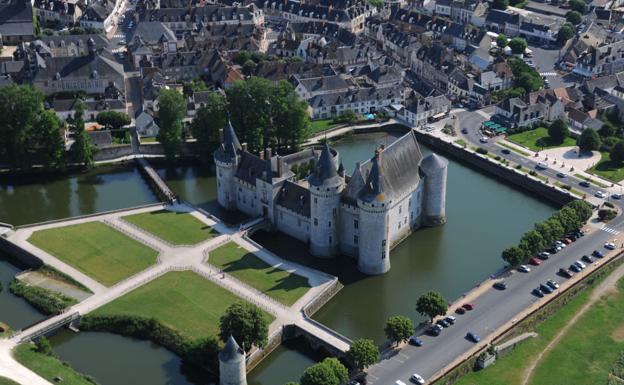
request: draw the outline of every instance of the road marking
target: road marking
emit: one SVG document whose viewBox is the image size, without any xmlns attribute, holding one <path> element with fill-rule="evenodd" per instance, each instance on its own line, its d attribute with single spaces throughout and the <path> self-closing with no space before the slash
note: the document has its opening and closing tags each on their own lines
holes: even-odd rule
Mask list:
<svg viewBox="0 0 624 385">
<path fill-rule="evenodd" d="M 552 77 L 556 77 L 559 75 L 555 72 L 541 72 L 539 73 L 541 76 Z"/>
<path fill-rule="evenodd" d="M 620 232 L 608 226 L 603 224 L 603 226 L 599 229 L 601 230 L 614 235 L 618 235 Z"/>
</svg>

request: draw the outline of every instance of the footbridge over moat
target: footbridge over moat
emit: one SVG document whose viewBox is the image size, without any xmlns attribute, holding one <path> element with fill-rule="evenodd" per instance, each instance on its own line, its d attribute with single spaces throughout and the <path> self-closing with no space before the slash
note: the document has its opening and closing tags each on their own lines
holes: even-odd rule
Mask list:
<svg viewBox="0 0 624 385">
<path fill-rule="evenodd" d="M 91 290 L 94 294 L 60 314 L 48 318 L 36 324 L 15 332 L 8 340 L 0 340 L 0 376 L 8 377 L 23 383 L 36 384 L 47 384 L 46 380 L 36 381 L 32 380 L 36 375 L 11 358 L 11 349 L 17 345 L 50 334 L 67 325 L 78 326 L 82 317 L 133 290 L 169 272 L 190 270 L 270 313 L 276 318 L 269 328 L 270 335 L 281 329 L 297 330 L 298 335 L 302 335 L 316 347 L 321 346 L 333 354 L 342 355 L 349 349 L 351 341 L 333 330 L 311 319 L 311 312 L 307 309 L 317 309 L 342 288 L 336 277 L 315 270 L 283 259 L 246 237 L 248 232 L 264 226 L 264 218 L 253 218 L 235 227 L 229 227 L 211 214 L 184 202 L 178 201 L 172 204 L 160 204 L 81 217 L 16 228 L 1 239 L 2 243 L 9 243 L 17 252 L 37 259 L 72 277 Z M 28 239 L 34 231 L 89 222 L 99 221 L 113 227 L 128 236 L 157 250 L 159 254 L 155 264 L 140 272 L 110 287 L 105 287 L 68 264 L 29 243 Z M 228 242 L 233 242 L 272 266 L 307 278 L 311 289 L 291 306 L 287 306 L 231 275 L 209 264 L 210 252 Z M 172 245 L 124 220 L 123 216 L 162 209 L 189 213 L 217 231 L 219 235 L 192 246 L 178 246 Z M 282 337 L 287 338 L 292 334 L 286 333 Z"/>
</svg>

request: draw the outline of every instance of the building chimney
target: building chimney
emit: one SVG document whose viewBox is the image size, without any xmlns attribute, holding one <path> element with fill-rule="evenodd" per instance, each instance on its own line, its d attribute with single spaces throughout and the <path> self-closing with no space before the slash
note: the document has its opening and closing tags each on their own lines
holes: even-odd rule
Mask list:
<svg viewBox="0 0 624 385">
<path fill-rule="evenodd" d="M 264 160 L 264 151 L 260 150 L 259 153 L 259 158 L 262 160 Z"/>
<path fill-rule="evenodd" d="M 243 142 L 241 145 L 242 150 L 243 152 L 247 152 L 248 150 L 247 142 Z"/>
<path fill-rule="evenodd" d="M 265 151 L 265 158 L 266 160 L 270 160 L 272 156 L 272 151 L 270 147 L 266 147 L 264 151 Z"/>
<path fill-rule="evenodd" d="M 381 145 L 377 147 L 375 151 L 375 158 L 379 163 L 381 160 L 382 153 L 384 149 L 384 147 L 385 146 Z"/>
<path fill-rule="evenodd" d="M 280 156 L 278 156 L 277 161 L 277 172 L 279 177 L 281 177 L 284 169 L 284 162 L 282 157 Z"/>
<path fill-rule="evenodd" d="M 223 143 L 224 137 L 224 131 L 223 129 L 219 129 L 219 139 L 220 143 Z"/>
</svg>

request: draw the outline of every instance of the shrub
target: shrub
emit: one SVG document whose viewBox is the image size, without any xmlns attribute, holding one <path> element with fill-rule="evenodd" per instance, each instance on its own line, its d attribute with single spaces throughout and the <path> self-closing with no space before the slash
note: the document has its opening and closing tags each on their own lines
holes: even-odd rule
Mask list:
<svg viewBox="0 0 624 385">
<path fill-rule="evenodd" d="M 608 209 L 600 209 L 598 212 L 598 216 L 601 221 L 609 221 L 616 217 L 617 214 L 616 211 Z"/>
<path fill-rule="evenodd" d="M 488 153 L 488 150 L 482 147 L 478 147 L 476 151 L 477 153 L 485 155 Z"/>
<path fill-rule="evenodd" d="M 34 307 L 46 315 L 57 314 L 76 303 L 78 302 L 74 299 L 65 295 L 35 286 L 28 285 L 19 280 L 15 279 L 11 283 L 9 289 L 11 293 L 19 297 L 22 297 Z"/>
</svg>

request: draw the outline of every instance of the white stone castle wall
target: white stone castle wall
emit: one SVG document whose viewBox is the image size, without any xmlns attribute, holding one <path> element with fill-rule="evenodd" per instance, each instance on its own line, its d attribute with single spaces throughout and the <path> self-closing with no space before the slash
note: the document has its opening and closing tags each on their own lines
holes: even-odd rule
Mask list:
<svg viewBox="0 0 624 385">
<path fill-rule="evenodd" d="M 238 182 L 240 183 L 235 183 L 236 189 L 237 198 L 236 202 L 238 210 L 244 213 L 249 216 L 253 217 L 258 215 L 260 211 L 256 201 L 257 200 L 256 193 L 255 189 L 250 188 L 248 185 Z"/>
<path fill-rule="evenodd" d="M 446 180 L 447 182 L 447 168 L 443 168 L 438 172 L 432 174 L 425 177 L 424 214 L 426 220 L 429 218 L 440 219 L 444 220 L 445 216 Z"/>
<path fill-rule="evenodd" d="M 360 237 L 359 244 L 358 269 L 362 272 L 368 274 L 381 274 L 387 272 L 390 268 L 390 253 L 389 249 L 390 243 L 388 229 L 388 207 L 384 204 L 377 202 L 373 203 L 374 207 L 369 204 L 365 204 L 361 201 L 357 203 L 360 208 L 359 219 L 359 232 L 365 236 Z"/>
<path fill-rule="evenodd" d="M 339 243 L 341 252 L 347 255 L 354 257 L 358 257 L 359 237 L 359 213 L 357 208 L 348 205 L 342 204 L 339 212 L 340 214 Z M 355 228 L 355 221 L 358 221 L 358 229 Z M 355 243 L 355 236 L 358 236 L 358 244 Z"/>
<path fill-rule="evenodd" d="M 420 217 L 422 209 L 422 182 L 413 192 L 407 195 L 393 205 L 389 212 L 389 229 L 390 247 L 392 247 L 409 235 L 409 234 L 420 226 Z"/>
<path fill-rule="evenodd" d="M 246 376 L 246 371 L 245 362 L 243 358 L 238 362 L 227 362 L 219 361 L 220 381 L 220 385 L 247 385 Z"/>
<path fill-rule="evenodd" d="M 277 205 L 275 206 L 276 216 L 276 225 L 278 230 L 303 242 L 308 243 L 310 231 L 310 219 L 295 213 L 283 207 Z"/>
<path fill-rule="evenodd" d="M 231 210 L 236 208 L 236 201 L 234 177 L 235 171 L 235 165 L 232 163 L 226 163 L 216 162 L 217 178 L 217 199 L 220 206 Z"/>
<path fill-rule="evenodd" d="M 315 186 L 310 186 L 311 196 L 311 218 L 310 241 L 310 250 L 313 255 L 320 257 L 332 257 L 338 252 L 339 236 L 338 230 L 340 225 L 339 223 L 340 195 L 344 184 L 334 187 L 321 187 L 319 191 Z"/>
</svg>

